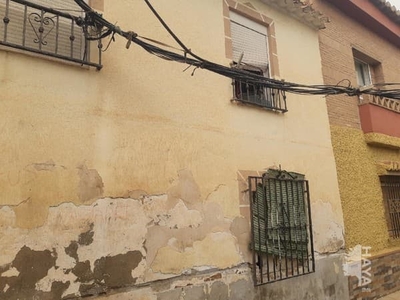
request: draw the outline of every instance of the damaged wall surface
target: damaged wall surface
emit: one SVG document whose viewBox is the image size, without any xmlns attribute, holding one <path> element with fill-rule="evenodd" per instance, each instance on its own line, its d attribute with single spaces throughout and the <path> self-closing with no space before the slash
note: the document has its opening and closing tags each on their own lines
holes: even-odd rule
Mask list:
<svg viewBox="0 0 400 300">
<path fill-rule="evenodd" d="M 104 54 L 104 69 L 99 72 L 65 63 L 0 49 L 0 130 L 1 134 L 0 211 L 0 299 L 66 299 L 92 295 L 96 297 L 157 300 L 182 299 L 263 299 L 267 296 L 289 299 L 311 299 L 346 299 L 347 284 L 342 273 L 343 222 L 328 120 L 324 98 L 316 96 L 287 95 L 288 113 L 282 114 L 231 103 L 231 80 L 199 69 L 193 76 L 183 70 L 186 66 L 161 60 L 134 46 L 127 52 L 124 40 L 118 38 Z M 316 273 L 257 288 L 253 285 L 251 270 L 249 203 L 239 188 L 247 175 L 239 170 L 261 171 L 279 167 L 305 174 L 310 185 Z M 225 56 L 224 8 L 241 5 L 254 13 L 262 13 L 274 20 L 280 76 L 291 82 L 317 83 L 322 81 L 317 31 L 261 1 L 186 1 L 172 0 L 157 3 L 157 9 L 181 38 L 193 49 L 207 59 L 227 65 L 232 61 Z M 104 1 L 104 15 L 119 26 L 170 44 L 171 40 L 142 1 Z M 299 286 L 298 293 L 291 291 L 290 286 Z"/>
</svg>

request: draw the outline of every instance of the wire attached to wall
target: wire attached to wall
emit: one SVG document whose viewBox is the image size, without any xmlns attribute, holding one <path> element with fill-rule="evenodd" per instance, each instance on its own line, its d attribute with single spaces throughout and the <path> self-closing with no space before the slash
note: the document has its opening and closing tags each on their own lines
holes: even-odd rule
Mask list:
<svg viewBox="0 0 400 300">
<path fill-rule="evenodd" d="M 343 80 L 336 85 L 309 85 L 293 83 L 269 78 L 238 68 L 232 68 L 209 61 L 197 55 L 179 39 L 157 12 L 148 0 L 144 0 L 152 12 L 163 26 L 169 33 L 182 49 L 175 48 L 153 39 L 142 37 L 133 31 L 125 31 L 105 19 L 82 0 L 74 0 L 86 13 L 85 23 L 100 29 L 101 34 L 93 37 L 91 36 L 87 37 L 92 40 L 97 39 L 101 39 L 111 35 L 113 37 L 117 34 L 127 39 L 127 48 L 133 43 L 141 47 L 149 53 L 165 60 L 178 62 L 190 66 L 194 67 L 194 70 L 201 68 L 232 79 L 255 85 L 259 85 L 268 88 L 272 88 L 291 93 L 311 95 L 337 95 L 344 94 L 350 96 L 360 95 L 364 94 L 395 99 L 400 100 L 400 89 L 379 89 L 388 86 L 400 85 L 399 83 L 377 84 L 373 87 L 362 90 L 352 87 L 350 81 L 346 79 Z M 164 49 L 153 44 L 171 48 L 175 50 L 183 51 L 183 54 L 178 53 Z M 338 85 L 344 81 L 348 81 L 350 85 L 346 86 Z"/>
</svg>

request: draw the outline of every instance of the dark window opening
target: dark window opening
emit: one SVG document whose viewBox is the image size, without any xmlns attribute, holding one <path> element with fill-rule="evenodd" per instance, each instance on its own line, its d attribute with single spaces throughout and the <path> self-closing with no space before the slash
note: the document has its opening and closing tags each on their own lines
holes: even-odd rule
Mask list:
<svg viewBox="0 0 400 300">
<path fill-rule="evenodd" d="M 282 91 L 270 88 L 266 88 L 261 84 L 259 84 L 252 82 L 233 80 L 234 98 L 233 100 L 236 100 L 245 103 L 255 105 L 266 108 L 283 112 L 287 112 L 286 101 L 286 94 Z M 241 68 L 247 71 L 261 76 L 265 74 L 260 70 L 253 70 L 256 68 L 244 67 Z"/>
</svg>

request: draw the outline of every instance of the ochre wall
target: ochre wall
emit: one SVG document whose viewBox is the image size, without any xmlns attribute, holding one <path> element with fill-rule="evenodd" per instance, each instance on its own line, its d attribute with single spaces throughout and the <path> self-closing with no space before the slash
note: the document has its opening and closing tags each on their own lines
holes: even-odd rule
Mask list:
<svg viewBox="0 0 400 300">
<path fill-rule="evenodd" d="M 0 211 L 0 288 L 9 298 L 17 295 L 47 297 L 94 294 L 109 289 L 171 278 L 184 273 L 219 269 L 228 270 L 226 282 L 244 280 L 251 285 L 249 271 L 240 264 L 248 261 L 249 225 L 240 213 L 237 170 L 261 170 L 274 166 L 305 174 L 310 183 L 315 250 L 322 255 L 340 250 L 343 246 L 343 222 L 326 107 L 323 97 L 287 94 L 288 111 L 285 115 L 231 103 L 231 80 L 198 68 L 191 77 L 192 67 L 184 73 L 185 65 L 166 61 L 151 55 L 133 44 L 126 50 L 126 41 L 116 35 L 116 40 L 104 54 L 104 68 L 99 71 L 1 49 L 0 54 L 0 128 L 1 132 Z M 230 62 L 225 56 L 225 38 L 222 0 L 188 1 L 172 0 L 154 2 L 156 8 L 179 37 L 196 53 L 208 59 L 228 66 Z M 307 83 L 322 83 L 317 31 L 257 1 L 250 1 L 253 7 L 274 20 L 275 25 L 280 76 L 288 81 Z M 173 45 L 173 41 L 141 0 L 104 2 L 104 16 L 122 28 Z M 159 290 L 194 284 L 183 280 Z M 228 268 L 239 268 L 238 272 L 230 275 Z M 30 278 L 28 285 L 23 285 L 25 278 Z"/>
</svg>

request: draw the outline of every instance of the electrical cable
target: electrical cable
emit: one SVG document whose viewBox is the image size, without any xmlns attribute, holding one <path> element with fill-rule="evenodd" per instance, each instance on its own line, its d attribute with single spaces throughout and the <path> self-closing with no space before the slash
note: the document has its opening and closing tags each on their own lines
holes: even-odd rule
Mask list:
<svg viewBox="0 0 400 300">
<path fill-rule="evenodd" d="M 233 68 L 225 66 L 206 60 L 195 54 L 180 40 L 151 5 L 148 0 L 144 0 L 156 17 L 182 49 L 177 49 L 156 40 L 142 37 L 136 33 L 131 31 L 125 31 L 105 19 L 82 0 L 74 0 L 86 13 L 85 21 L 87 26 L 93 26 L 99 30 L 98 37 L 89 36 L 88 38 L 92 40 L 101 39 L 110 35 L 118 34 L 128 40 L 127 49 L 132 42 L 141 47 L 149 53 L 165 60 L 177 62 L 192 66 L 196 69 L 201 68 L 235 80 L 251 84 L 297 94 L 318 95 L 338 95 L 343 94 L 351 96 L 366 94 L 400 100 L 400 89 L 380 89 L 374 88 L 362 90 L 351 87 L 351 82 L 347 79 L 342 80 L 336 85 L 310 85 L 293 83 L 269 78 L 238 68 Z M 183 54 L 176 53 L 151 44 L 150 42 L 176 50 L 183 51 Z M 381 83 L 374 86 L 382 87 L 400 85 L 399 83 Z M 344 81 L 349 81 L 349 86 L 340 86 L 339 84 Z M 144 41 L 145 38 L 148 42 Z"/>
</svg>

